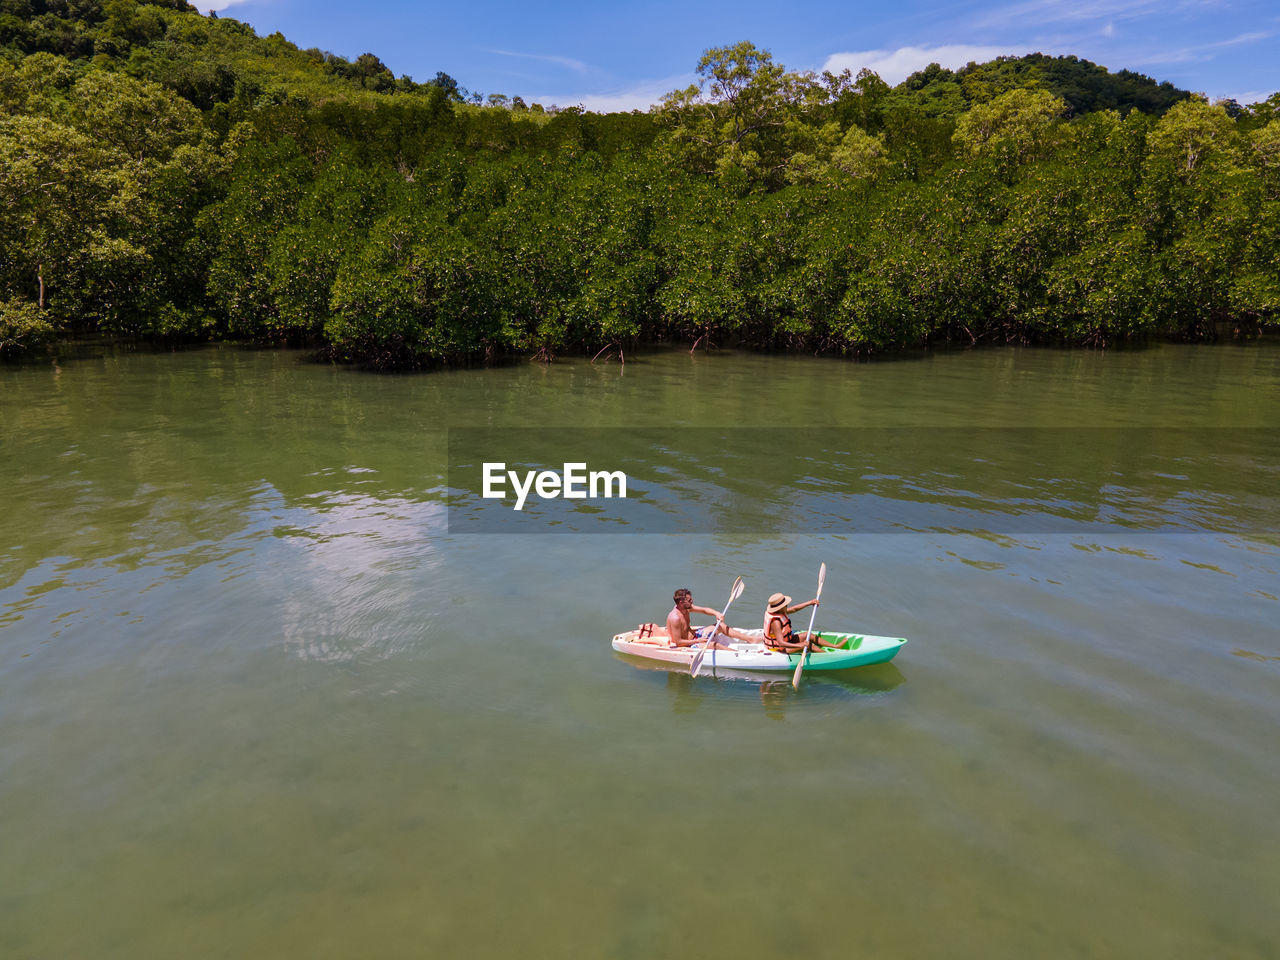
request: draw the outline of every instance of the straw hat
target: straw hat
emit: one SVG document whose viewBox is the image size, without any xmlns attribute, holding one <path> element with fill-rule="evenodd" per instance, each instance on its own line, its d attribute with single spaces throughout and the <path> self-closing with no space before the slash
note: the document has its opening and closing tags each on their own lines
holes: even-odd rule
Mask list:
<svg viewBox="0 0 1280 960">
<path fill-rule="evenodd" d="M 780 593 L 775 593 L 768 599 L 768 610 L 771 612 L 777 612 L 783 610 L 792 603 L 792 597 Z"/>
</svg>

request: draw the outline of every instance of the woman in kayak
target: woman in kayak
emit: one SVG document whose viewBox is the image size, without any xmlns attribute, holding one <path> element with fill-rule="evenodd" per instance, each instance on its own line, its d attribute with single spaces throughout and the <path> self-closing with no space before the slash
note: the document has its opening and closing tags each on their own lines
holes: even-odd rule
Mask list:
<svg viewBox="0 0 1280 960">
<path fill-rule="evenodd" d="M 797 652 L 805 649 L 807 639 L 816 647 L 826 647 L 833 648 L 837 645 L 823 641 L 818 633 L 810 634 L 806 632 L 794 633 L 789 615 L 808 607 L 818 605 L 819 601 L 817 597 L 807 602 L 790 606 L 792 598 L 781 593 L 775 593 L 769 599 L 764 618 L 763 631 L 763 642 L 772 649 L 787 652 Z"/>
</svg>

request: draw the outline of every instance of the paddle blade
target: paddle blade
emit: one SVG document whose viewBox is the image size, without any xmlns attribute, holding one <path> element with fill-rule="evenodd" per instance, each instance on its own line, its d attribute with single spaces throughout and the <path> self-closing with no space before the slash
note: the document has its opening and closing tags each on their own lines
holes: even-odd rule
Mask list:
<svg viewBox="0 0 1280 960">
<path fill-rule="evenodd" d="M 800 653 L 800 657 L 792 680 L 793 688 L 798 689 L 801 675 L 809 652 L 809 648 L 806 644 L 806 648 Z"/>
<path fill-rule="evenodd" d="M 705 642 L 703 647 L 697 652 L 691 664 L 691 677 L 697 676 L 707 649 L 707 645 Z"/>
</svg>

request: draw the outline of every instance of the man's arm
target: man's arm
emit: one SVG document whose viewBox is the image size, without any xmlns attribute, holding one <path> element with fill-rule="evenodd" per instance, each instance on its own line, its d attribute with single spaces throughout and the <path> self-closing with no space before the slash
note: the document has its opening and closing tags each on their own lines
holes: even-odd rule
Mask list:
<svg viewBox="0 0 1280 960">
<path fill-rule="evenodd" d="M 674 610 L 668 617 L 666 623 L 668 635 L 673 646 L 688 646 L 692 644 L 692 638 L 685 635 L 685 625 L 683 620 Z"/>
<path fill-rule="evenodd" d="M 690 609 L 694 612 L 712 617 L 718 620 L 721 618 L 721 612 L 714 609 L 695 605 Z"/>
</svg>

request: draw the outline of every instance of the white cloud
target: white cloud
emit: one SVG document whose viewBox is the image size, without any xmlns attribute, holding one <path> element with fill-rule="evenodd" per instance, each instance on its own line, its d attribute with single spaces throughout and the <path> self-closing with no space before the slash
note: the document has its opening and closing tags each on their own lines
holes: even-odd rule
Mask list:
<svg viewBox="0 0 1280 960">
<path fill-rule="evenodd" d="M 1026 2 L 995 9 L 977 20 L 973 25 L 975 29 L 999 27 L 1021 27 L 1027 24 L 1067 23 L 1097 20 L 1135 19 L 1163 11 L 1167 13 L 1171 5 L 1165 0 L 1082 0 L 1072 3 L 1064 3 L 1059 0 L 1031 0 Z"/>
<path fill-rule="evenodd" d="M 1227 40 L 1217 42 L 1214 46 L 1220 47 L 1233 46 L 1243 44 L 1248 44 L 1271 38 L 1275 33 L 1272 31 L 1259 31 L 1241 34 Z"/>
<path fill-rule="evenodd" d="M 526 59 L 549 63 L 564 67 L 579 73 L 587 73 L 591 68 L 581 61 L 571 58 L 552 55 L 544 55 L 524 53 L 497 49 L 489 49 L 485 52 L 507 57 Z"/>
<path fill-rule="evenodd" d="M 1171 64 L 1211 60 L 1216 56 L 1216 52 L 1225 48 L 1255 43 L 1273 37 L 1275 32 L 1252 32 L 1238 35 L 1229 39 L 1174 49 L 1134 54 L 1131 59 L 1133 65 L 1139 66 Z"/>
<path fill-rule="evenodd" d="M 634 87 L 610 93 L 575 95 L 544 95 L 524 98 L 529 102 L 537 102 L 546 105 L 556 104 L 562 107 L 579 106 L 591 112 L 625 112 L 633 110 L 647 111 L 650 106 L 658 103 L 670 91 L 687 87 L 697 79 L 690 75 L 681 75 L 660 80 L 647 82 Z"/>
<path fill-rule="evenodd" d="M 1209 94 L 1210 102 L 1215 102 L 1219 99 L 1233 99 L 1238 103 L 1246 106 L 1265 101 L 1277 91 L 1250 90 L 1252 91 L 1237 92 L 1213 93 Z"/>
<path fill-rule="evenodd" d="M 836 73 L 848 68 L 854 75 L 864 67 L 871 69 L 890 85 L 896 85 L 912 73 L 936 62 L 949 69 L 959 68 L 971 61 L 984 62 L 997 56 L 1014 53 L 1008 47 L 1002 47 L 960 44 L 931 47 L 903 47 L 893 51 L 881 50 L 836 53 L 829 56 L 822 69 Z"/>
<path fill-rule="evenodd" d="M 212 11 L 218 11 L 223 10 L 231 6 L 246 2 L 246 0 L 198 0 L 194 4 L 199 10 L 207 14 Z"/>
</svg>

